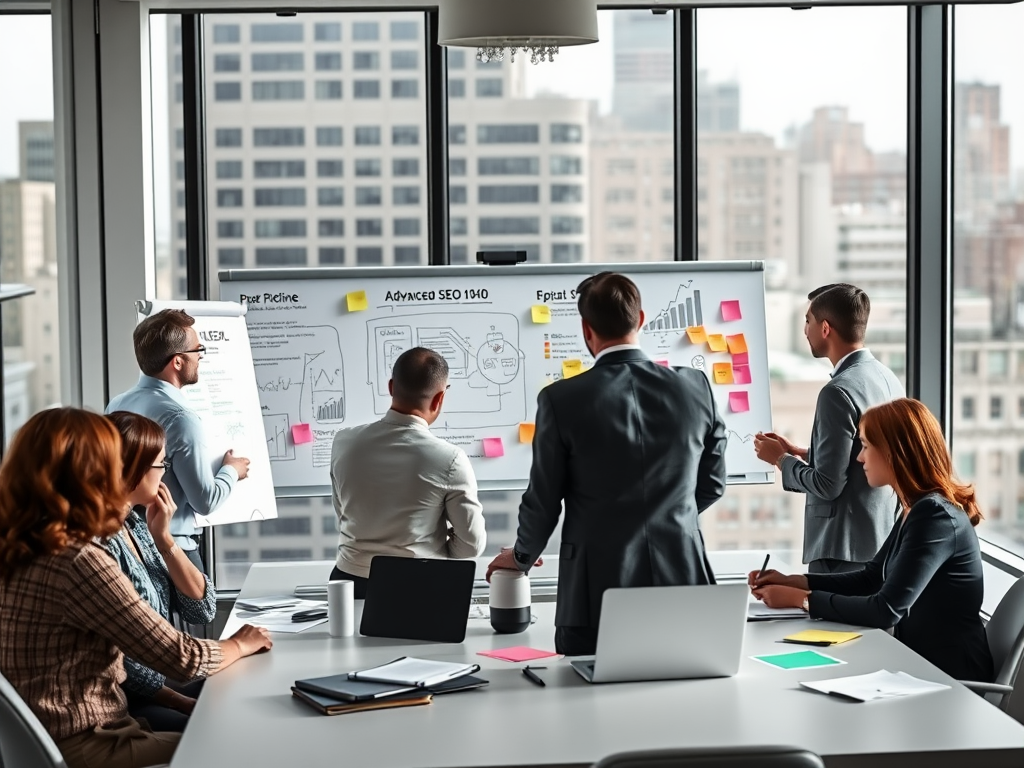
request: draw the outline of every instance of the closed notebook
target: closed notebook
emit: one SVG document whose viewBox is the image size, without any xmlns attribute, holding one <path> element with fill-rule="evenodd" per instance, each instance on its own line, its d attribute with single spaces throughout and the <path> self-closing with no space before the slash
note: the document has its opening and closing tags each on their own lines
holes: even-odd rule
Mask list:
<svg viewBox="0 0 1024 768">
<path fill-rule="evenodd" d="M 411 657 L 401 657 L 383 665 L 349 673 L 349 678 L 355 680 L 404 685 L 420 688 L 426 688 L 433 685 L 474 673 L 480 670 L 480 665 L 422 659 Z"/>
<path fill-rule="evenodd" d="M 423 705 L 431 702 L 432 694 L 419 692 L 400 694 L 383 698 L 357 702 L 341 701 L 335 698 L 302 690 L 293 686 L 291 690 L 294 697 L 325 715 L 334 715 L 381 709 Z"/>
<path fill-rule="evenodd" d="M 407 692 L 417 690 L 414 686 L 400 685 L 389 683 L 381 683 L 350 679 L 346 673 L 341 674 L 295 681 L 295 687 L 301 690 L 344 701 L 352 702 L 374 700 Z"/>
</svg>

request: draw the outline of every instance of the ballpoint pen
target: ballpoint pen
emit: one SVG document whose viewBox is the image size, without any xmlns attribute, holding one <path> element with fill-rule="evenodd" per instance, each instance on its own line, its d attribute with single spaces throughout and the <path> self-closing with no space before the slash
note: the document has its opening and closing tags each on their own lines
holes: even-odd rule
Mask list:
<svg viewBox="0 0 1024 768">
<path fill-rule="evenodd" d="M 770 557 L 770 553 L 767 553 L 763 564 L 754 581 L 755 585 L 759 579 L 763 576 L 768 565 Z"/>
<path fill-rule="evenodd" d="M 540 677 L 536 675 L 534 671 L 527 665 L 522 670 L 523 674 L 533 683 L 541 687 L 545 687 L 546 685 L 544 681 Z"/>
</svg>

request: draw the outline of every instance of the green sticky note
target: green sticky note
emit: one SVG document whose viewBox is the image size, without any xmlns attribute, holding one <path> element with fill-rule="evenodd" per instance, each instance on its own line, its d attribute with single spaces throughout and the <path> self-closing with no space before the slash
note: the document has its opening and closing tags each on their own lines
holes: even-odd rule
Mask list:
<svg viewBox="0 0 1024 768">
<path fill-rule="evenodd" d="M 781 669 L 791 670 L 836 665 L 844 663 L 840 660 L 812 650 L 752 657 L 756 660 Z"/>
</svg>

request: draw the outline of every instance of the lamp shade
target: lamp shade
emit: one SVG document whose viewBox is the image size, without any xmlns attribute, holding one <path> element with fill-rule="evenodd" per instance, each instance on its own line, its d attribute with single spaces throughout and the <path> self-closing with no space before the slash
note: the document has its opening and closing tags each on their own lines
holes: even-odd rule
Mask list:
<svg viewBox="0 0 1024 768">
<path fill-rule="evenodd" d="M 440 0 L 438 37 L 440 45 L 469 47 L 536 46 L 568 46 L 598 42 L 598 30 L 596 0 Z"/>
</svg>

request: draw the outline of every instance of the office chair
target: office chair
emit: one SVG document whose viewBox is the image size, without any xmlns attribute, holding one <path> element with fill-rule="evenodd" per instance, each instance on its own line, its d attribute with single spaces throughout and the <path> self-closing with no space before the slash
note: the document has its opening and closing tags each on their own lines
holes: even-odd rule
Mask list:
<svg viewBox="0 0 1024 768">
<path fill-rule="evenodd" d="M 0 764 L 6 768 L 67 768 L 65 761 L 53 740 L 37 718 L 6 678 L 0 675 Z"/>
<path fill-rule="evenodd" d="M 986 634 L 996 675 L 994 683 L 974 681 L 959 681 L 966 687 L 982 695 L 989 701 L 1020 722 L 1024 723 L 1024 676 L 1019 675 L 1024 655 L 1024 577 L 1020 577 L 1000 601 L 986 627 Z"/>
<path fill-rule="evenodd" d="M 757 746 L 753 747 L 674 749 L 628 752 L 608 756 L 597 763 L 593 768 L 824 768 L 824 764 L 820 757 L 809 751 L 794 747 L 778 746 Z"/>
</svg>

